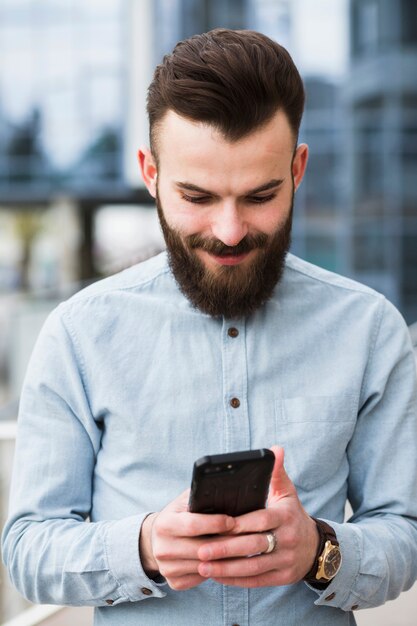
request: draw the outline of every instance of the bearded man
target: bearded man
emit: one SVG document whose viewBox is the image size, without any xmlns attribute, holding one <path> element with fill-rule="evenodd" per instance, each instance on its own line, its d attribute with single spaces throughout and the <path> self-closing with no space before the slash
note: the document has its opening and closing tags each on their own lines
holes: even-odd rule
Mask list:
<svg viewBox="0 0 417 626">
<path fill-rule="evenodd" d="M 59 306 L 50 316 L 36 345 L 22 395 L 11 510 L 4 534 L 4 557 L 14 584 L 34 602 L 95 606 L 95 624 L 195 626 L 354 625 L 353 610 L 381 605 L 412 585 L 417 577 L 417 429 L 415 364 L 406 326 L 396 309 L 374 290 L 306 263 L 289 254 L 293 200 L 307 166 L 308 147 L 297 142 L 304 102 L 303 82 L 287 51 L 260 33 L 219 29 L 179 43 L 157 68 L 149 90 L 150 147 L 139 150 L 139 162 L 145 184 L 155 200 L 168 252 L 92 286 Z M 191 513 L 187 508 L 192 462 L 203 455 L 271 447 L 276 455 L 267 507 L 239 516 Z M 353 513 L 345 520 L 345 501 L 349 500 Z"/>
</svg>

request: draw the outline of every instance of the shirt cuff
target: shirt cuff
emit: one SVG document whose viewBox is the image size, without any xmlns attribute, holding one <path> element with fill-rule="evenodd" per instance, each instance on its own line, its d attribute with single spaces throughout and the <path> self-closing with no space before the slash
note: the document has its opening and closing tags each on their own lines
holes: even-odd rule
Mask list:
<svg viewBox="0 0 417 626">
<path fill-rule="evenodd" d="M 129 601 L 133 602 L 142 600 L 152 597 L 162 598 L 167 594 L 161 589 L 167 584 L 161 576 L 156 581 L 149 578 L 144 571 L 139 557 L 139 539 L 141 527 L 144 520 L 150 513 L 132 516 L 119 520 L 110 523 L 105 538 L 105 544 L 110 574 L 114 577 L 117 582 L 120 592 L 120 597 L 114 600 L 113 604 Z"/>
</svg>

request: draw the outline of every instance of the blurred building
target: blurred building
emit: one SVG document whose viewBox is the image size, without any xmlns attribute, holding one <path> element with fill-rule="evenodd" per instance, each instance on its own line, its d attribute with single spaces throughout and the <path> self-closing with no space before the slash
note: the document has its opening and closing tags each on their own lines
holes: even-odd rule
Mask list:
<svg viewBox="0 0 417 626">
<path fill-rule="evenodd" d="M 41 3 L 31 0 L 0 0 L 0 210 L 23 218 L 33 212 L 56 215 L 55 206 L 61 204 L 61 197 L 68 198 L 77 219 L 79 232 L 77 250 L 78 278 L 87 279 L 97 276 L 93 256 L 94 215 L 102 204 L 148 202 L 148 194 L 133 188 L 126 179 L 124 168 L 125 140 L 128 130 L 127 108 L 130 60 L 130 31 L 129 4 L 121 0 L 60 0 L 45 0 Z M 52 266 L 53 246 L 43 236 L 43 246 L 37 240 L 34 254 L 41 262 L 40 274 L 59 277 L 61 272 Z M 55 242 L 62 248 L 71 248 L 75 235 L 64 227 Z M 0 259 L 0 291 L 8 285 L 1 278 L 11 273 Z M 24 272 L 17 287 L 25 287 L 30 283 Z M 66 264 L 75 264 L 74 260 L 67 259 Z M 67 233 L 71 240 L 66 242 Z"/>
<path fill-rule="evenodd" d="M 292 8 L 290 0 L 247 0 L 248 5 L 247 9 L 248 23 L 247 27 L 261 32 L 275 40 L 294 53 L 295 42 L 292 36 L 293 32 L 292 27 Z"/>
<path fill-rule="evenodd" d="M 309 144 L 309 158 L 307 170 L 303 183 L 297 192 L 294 221 L 292 250 L 300 256 L 327 269 L 345 274 L 349 271 L 349 258 L 346 248 L 346 243 L 349 239 L 349 222 L 346 209 L 346 173 L 343 167 L 347 128 L 345 122 L 345 115 L 340 86 L 327 78 L 319 77 L 305 77 L 304 82 L 306 93 L 306 106 L 300 133 L 300 141 Z"/>
<path fill-rule="evenodd" d="M 153 14 L 153 26 L 155 35 L 154 58 L 154 65 L 160 62 L 164 54 L 170 52 L 178 41 L 198 33 L 202 33 L 217 27 L 221 27 L 240 29 L 247 27 L 248 0 L 154 0 L 152 8 Z"/>
<path fill-rule="evenodd" d="M 248 28 L 258 30 L 275 39 L 285 46 L 289 46 L 291 31 L 290 25 L 291 19 L 291 9 L 290 0 L 155 0 L 152 7 L 154 20 L 155 37 L 154 58 L 155 64 L 159 62 L 164 54 L 172 50 L 178 41 L 198 33 L 205 32 L 217 27 L 240 29 Z"/>
<path fill-rule="evenodd" d="M 417 2 L 413 0 L 350 0 L 351 39 L 351 72 L 345 87 L 345 97 L 351 123 L 348 150 L 349 187 L 350 191 L 349 206 L 352 222 L 351 268 L 354 276 L 384 292 L 400 309 L 410 324 L 417 318 L 417 76 Z"/>
<path fill-rule="evenodd" d="M 287 0 L 91 0 L 88 4 L 80 0 L 45 0 L 40 5 L 32 0 L 0 0 L 0 203 L 8 211 L 49 210 L 60 197 L 70 198 L 80 233 L 77 240 L 75 233 L 65 248 L 78 255 L 77 260 L 64 262 L 77 268 L 79 278 L 88 279 L 97 275 L 93 250 L 95 214 L 103 205 L 152 204 L 139 178 L 135 152 L 139 144 L 147 142 L 146 91 L 155 65 L 181 38 L 219 26 L 259 29 L 287 46 L 296 57 L 294 37 L 294 4 Z M 351 44 L 351 72 L 343 87 L 322 76 L 304 76 L 308 99 L 300 138 L 310 144 L 310 160 L 306 178 L 297 195 L 292 250 L 313 262 L 350 275 L 381 290 L 397 304 L 410 322 L 417 317 L 416 235 L 417 116 L 417 2 L 413 0 L 350 0 Z M 42 246 L 37 240 L 32 259 L 41 259 L 41 280 L 32 274 L 34 284 L 67 275 L 52 266 L 51 258 L 60 256 L 44 235 Z M 6 287 L 14 278 L 10 265 L 0 259 L 0 279 Z"/>
<path fill-rule="evenodd" d="M 99 180 L 105 183 L 121 179 L 120 160 L 123 135 L 123 110 L 124 78 L 127 61 L 124 48 L 125 17 L 123 3 L 119 0 L 86 3 L 79 0 L 65 0 L 58 3 L 46 0 L 40 4 L 28 0 L 16 3 L 11 0 L 0 0 L 0 54 L 2 59 L 0 77 L 1 108 L 0 113 L 0 126 L 7 135 L 7 140 L 2 145 L 0 176 L 1 193 L 12 192 L 18 183 L 22 191 L 27 187 L 53 190 L 56 186 L 80 188 Z"/>
</svg>

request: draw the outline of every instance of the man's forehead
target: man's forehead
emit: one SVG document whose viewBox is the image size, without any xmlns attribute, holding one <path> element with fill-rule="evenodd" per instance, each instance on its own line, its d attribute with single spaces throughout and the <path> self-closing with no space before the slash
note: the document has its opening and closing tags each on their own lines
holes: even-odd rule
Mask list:
<svg viewBox="0 0 417 626">
<path fill-rule="evenodd" d="M 270 121 L 239 139 L 233 141 L 226 138 L 215 126 L 183 117 L 173 111 L 169 110 L 158 124 L 156 140 L 159 161 L 188 161 L 197 165 L 203 159 L 222 159 L 226 162 L 230 159 L 236 159 L 240 161 L 268 158 L 276 159 L 292 157 L 294 149 L 294 137 L 285 114 L 280 109 Z"/>
<path fill-rule="evenodd" d="M 222 143 L 233 143 L 227 141 L 220 131 L 213 125 L 203 121 L 195 120 L 181 116 L 172 110 L 168 110 L 159 122 L 156 130 L 157 144 L 160 152 L 165 149 L 171 150 L 173 141 L 177 144 L 186 145 L 191 148 L 196 141 L 206 144 L 211 142 Z"/>
<path fill-rule="evenodd" d="M 163 143 L 164 145 L 166 139 L 175 138 L 183 138 L 185 142 L 187 137 L 199 138 L 207 141 L 211 140 L 217 143 L 232 146 L 237 146 L 251 141 L 255 141 L 262 137 L 267 137 L 270 135 L 275 137 L 275 141 L 280 139 L 283 141 L 288 140 L 290 143 L 294 141 L 293 133 L 285 113 L 280 109 L 265 123 L 261 127 L 256 127 L 237 139 L 229 139 L 216 125 L 203 121 L 199 121 L 184 117 L 169 109 L 157 124 L 156 133 L 158 137 L 158 144 Z"/>
</svg>

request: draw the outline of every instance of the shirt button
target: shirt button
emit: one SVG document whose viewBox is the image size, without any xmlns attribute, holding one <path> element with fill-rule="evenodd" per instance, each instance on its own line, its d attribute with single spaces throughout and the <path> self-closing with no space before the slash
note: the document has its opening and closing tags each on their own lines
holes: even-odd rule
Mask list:
<svg viewBox="0 0 417 626">
<path fill-rule="evenodd" d="M 336 595 L 336 593 L 334 592 L 329 595 L 330 596 L 325 597 L 325 601 L 331 601 Z"/>
<path fill-rule="evenodd" d="M 107 599 L 106 602 L 106 604 L 111 605 L 115 602 L 111 599 Z"/>
<path fill-rule="evenodd" d="M 238 329 L 234 327 L 230 327 L 228 330 L 228 335 L 233 338 L 235 338 L 239 335 L 239 331 Z"/>
<path fill-rule="evenodd" d="M 352 606 L 351 609 L 353 611 L 358 609 L 360 607 L 358 606 L 360 605 L 356 604 Z"/>
<path fill-rule="evenodd" d="M 237 408 L 240 406 L 240 400 L 237 398 L 232 398 L 230 401 L 230 405 L 234 408 L 236 409 Z"/>
<path fill-rule="evenodd" d="M 153 591 L 148 588 L 143 587 L 142 589 L 141 587 L 141 591 L 144 595 L 148 596 L 152 595 Z"/>
</svg>

